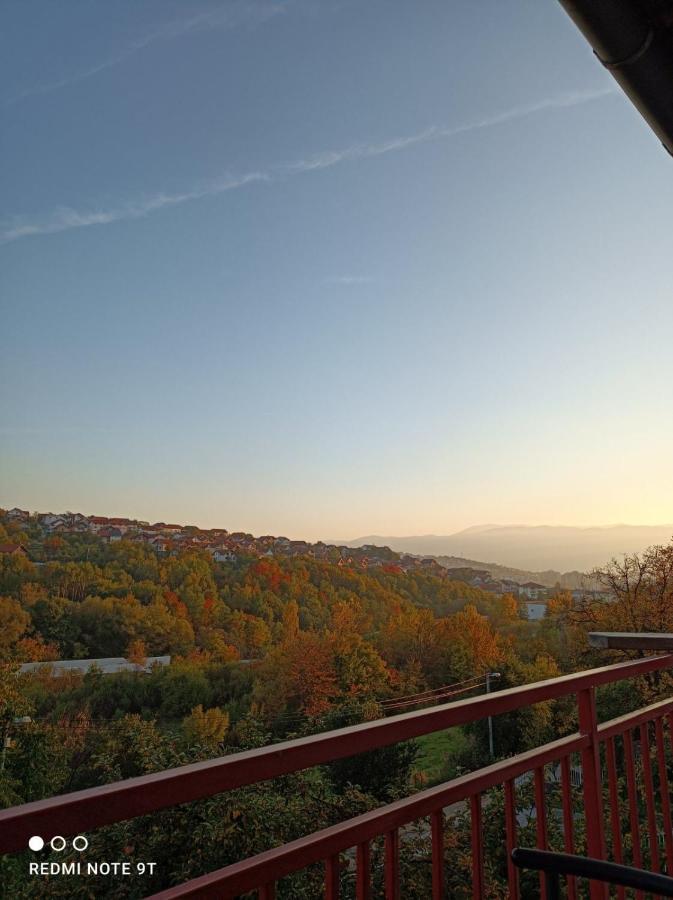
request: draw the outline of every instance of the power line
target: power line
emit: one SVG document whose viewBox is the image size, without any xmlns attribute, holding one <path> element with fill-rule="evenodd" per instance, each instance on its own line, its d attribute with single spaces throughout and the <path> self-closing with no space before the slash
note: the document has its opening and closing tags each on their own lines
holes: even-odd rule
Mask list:
<svg viewBox="0 0 673 900">
<path fill-rule="evenodd" d="M 420 702 L 427 697 L 431 699 L 435 695 L 458 688 L 476 681 L 483 681 L 485 675 L 478 675 L 454 683 L 441 686 L 437 688 L 413 694 L 386 699 L 379 701 L 380 705 L 384 706 L 392 704 L 396 704 L 407 701 L 417 700 Z"/>
<path fill-rule="evenodd" d="M 415 706 L 447 699 L 462 694 L 472 691 L 481 686 L 486 682 L 482 681 L 452 691 L 448 691 L 444 693 L 435 695 L 434 697 L 417 700 L 406 701 L 398 704 L 391 704 L 385 707 L 385 711 L 393 710 Z"/>
</svg>

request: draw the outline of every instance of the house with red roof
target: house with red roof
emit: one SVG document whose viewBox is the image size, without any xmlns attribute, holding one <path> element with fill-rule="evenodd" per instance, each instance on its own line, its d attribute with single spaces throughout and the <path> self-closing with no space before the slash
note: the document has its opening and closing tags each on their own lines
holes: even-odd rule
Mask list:
<svg viewBox="0 0 673 900">
<path fill-rule="evenodd" d="M 11 556 L 21 556 L 28 557 L 28 553 L 26 549 L 22 544 L 14 543 L 4 543 L 0 545 L 0 554 Z"/>
</svg>

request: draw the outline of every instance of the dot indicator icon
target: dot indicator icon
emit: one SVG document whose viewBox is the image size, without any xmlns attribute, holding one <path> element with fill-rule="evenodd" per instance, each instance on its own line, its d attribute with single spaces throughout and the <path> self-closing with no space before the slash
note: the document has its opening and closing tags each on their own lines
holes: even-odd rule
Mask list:
<svg viewBox="0 0 673 900">
<path fill-rule="evenodd" d="M 44 841 L 41 837 L 36 835 L 37 836 L 32 836 L 29 840 L 28 845 L 31 850 L 37 852 L 43 849 L 44 845 Z"/>
</svg>

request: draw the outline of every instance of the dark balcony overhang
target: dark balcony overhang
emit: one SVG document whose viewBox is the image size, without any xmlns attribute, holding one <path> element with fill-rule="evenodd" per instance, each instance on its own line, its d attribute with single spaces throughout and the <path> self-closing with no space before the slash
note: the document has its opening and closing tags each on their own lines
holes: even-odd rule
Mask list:
<svg viewBox="0 0 673 900">
<path fill-rule="evenodd" d="M 590 44 L 599 60 L 615 79 L 621 88 L 653 130 L 669 153 L 673 155 L 673 2 L 669 0 L 560 0 L 561 4 Z"/>
<path fill-rule="evenodd" d="M 631 632 L 591 632 L 588 636 L 590 646 L 599 649 L 611 649 L 649 651 L 664 651 L 669 652 L 673 651 L 673 634 L 669 633 Z"/>
</svg>

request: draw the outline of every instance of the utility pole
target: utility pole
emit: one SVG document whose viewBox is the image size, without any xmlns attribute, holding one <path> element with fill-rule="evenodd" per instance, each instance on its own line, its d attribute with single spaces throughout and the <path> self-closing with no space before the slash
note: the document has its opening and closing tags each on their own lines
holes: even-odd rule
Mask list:
<svg viewBox="0 0 673 900">
<path fill-rule="evenodd" d="M 488 719 L 488 728 L 489 750 L 490 757 L 494 759 L 494 749 L 493 726 L 492 718 L 489 714 Z M 501 679 L 501 673 L 497 672 L 488 672 L 486 675 L 486 693 L 489 694 L 491 686 L 491 679 Z"/>
</svg>

